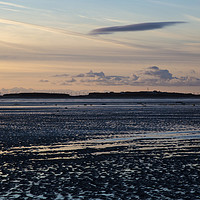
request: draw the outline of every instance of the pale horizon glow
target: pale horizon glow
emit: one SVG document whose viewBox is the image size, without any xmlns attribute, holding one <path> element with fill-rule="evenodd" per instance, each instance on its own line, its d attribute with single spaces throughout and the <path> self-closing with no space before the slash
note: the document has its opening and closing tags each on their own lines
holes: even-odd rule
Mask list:
<svg viewBox="0 0 200 200">
<path fill-rule="evenodd" d="M 0 77 L 0 93 L 20 92 L 45 91 L 72 93 L 99 91 L 126 91 L 157 90 L 173 92 L 190 92 L 200 94 L 200 11 L 200 0 L 195 0 L 191 3 L 185 0 L 166 1 L 148 0 L 141 1 L 133 0 L 128 0 L 124 3 L 120 0 L 104 0 L 98 1 L 86 0 L 66 1 L 42 0 L 12 0 L 6 1 L 0 0 L 0 25 L 1 29 L 0 48 Z"/>
</svg>

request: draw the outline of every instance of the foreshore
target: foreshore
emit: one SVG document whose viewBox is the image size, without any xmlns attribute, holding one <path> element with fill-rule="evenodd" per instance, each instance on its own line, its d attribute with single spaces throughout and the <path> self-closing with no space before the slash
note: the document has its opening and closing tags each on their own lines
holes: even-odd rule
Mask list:
<svg viewBox="0 0 200 200">
<path fill-rule="evenodd" d="M 33 105 L 34 101 L 18 101 L 3 102 L 0 111 L 1 124 L 0 129 L 1 136 L 0 151 L 0 176 L 1 180 L 0 199 L 4 200 L 17 199 L 109 199 L 196 199 L 200 196 L 199 187 L 200 160 L 199 156 L 200 150 L 200 103 L 193 107 L 193 102 L 184 104 L 167 102 L 159 103 L 139 104 L 135 103 L 125 104 L 121 101 L 103 103 L 84 104 L 84 101 L 76 102 L 72 101 L 73 105 L 63 106 L 63 101 L 43 101 Z"/>
</svg>

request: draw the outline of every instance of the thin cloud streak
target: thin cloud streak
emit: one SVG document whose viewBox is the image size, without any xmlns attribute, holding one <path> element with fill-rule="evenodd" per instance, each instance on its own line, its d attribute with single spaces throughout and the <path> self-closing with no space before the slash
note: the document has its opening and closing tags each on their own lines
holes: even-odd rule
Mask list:
<svg viewBox="0 0 200 200">
<path fill-rule="evenodd" d="M 127 21 L 115 19 L 107 18 L 103 18 L 107 21 L 117 23 L 123 23 L 121 24 L 127 23 Z"/>
<path fill-rule="evenodd" d="M 21 50 L 27 53 L 28 52 L 33 53 L 37 53 L 39 52 L 37 48 L 36 50 L 30 48 L 30 46 L 28 46 L 20 44 L 8 42 L 2 41 L 0 39 L 0 42 L 1 48 L 2 46 L 7 47 L 12 49 Z"/>
<path fill-rule="evenodd" d="M 85 18 L 86 19 L 93 20 L 101 22 L 109 22 L 120 23 L 125 24 L 123 23 L 128 23 L 128 21 L 121 20 L 108 18 L 98 18 L 90 17 L 83 15 L 77 15 L 81 18 Z"/>
<path fill-rule="evenodd" d="M 183 23 L 187 23 L 186 22 L 178 21 L 173 21 L 171 22 L 156 22 L 144 23 L 134 24 L 122 26 L 117 26 L 101 28 L 92 30 L 90 33 L 90 35 L 108 34 L 114 33 L 117 32 L 140 31 L 146 31 L 150 30 L 161 29 L 165 27 L 174 25 Z"/>
<path fill-rule="evenodd" d="M 26 9 L 27 7 L 17 4 L 5 2 L 0 2 L 1 6 L 2 5 L 10 6 L 18 8 L 22 8 Z"/>
<path fill-rule="evenodd" d="M 200 22 L 200 18 L 193 16 L 189 15 L 185 15 L 186 17 L 194 21 L 196 21 Z"/>
<path fill-rule="evenodd" d="M 43 26 L 27 23 L 21 22 L 18 21 L 5 19 L 1 18 L 0 21 L 0 23 L 8 24 L 13 25 L 18 25 L 27 27 L 41 30 L 55 33 L 59 33 L 75 36 L 82 37 L 85 35 L 83 34 L 82 34 L 70 31 L 54 28 Z"/>
<path fill-rule="evenodd" d="M 1 10 L 4 10 L 14 12 L 19 12 L 19 10 L 10 8 L 1 8 Z"/>
<path fill-rule="evenodd" d="M 149 2 L 162 5 L 173 7 L 178 7 L 179 8 L 184 6 L 173 3 L 166 2 L 155 0 L 146 0 Z"/>
</svg>

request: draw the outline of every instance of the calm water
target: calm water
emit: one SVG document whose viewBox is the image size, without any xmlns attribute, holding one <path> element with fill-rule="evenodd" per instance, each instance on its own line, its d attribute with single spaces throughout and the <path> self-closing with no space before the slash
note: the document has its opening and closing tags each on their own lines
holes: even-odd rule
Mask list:
<svg viewBox="0 0 200 200">
<path fill-rule="evenodd" d="M 86 99 L 71 99 L 67 100 L 47 99 L 38 100 L 34 99 L 0 99 L 0 178 L 1 182 L 0 193 L 0 199 L 109 199 L 199 199 L 200 193 L 199 183 L 200 167 L 199 162 L 200 142 L 200 101 L 193 99 L 156 99 L 122 99 L 118 100 Z"/>
</svg>

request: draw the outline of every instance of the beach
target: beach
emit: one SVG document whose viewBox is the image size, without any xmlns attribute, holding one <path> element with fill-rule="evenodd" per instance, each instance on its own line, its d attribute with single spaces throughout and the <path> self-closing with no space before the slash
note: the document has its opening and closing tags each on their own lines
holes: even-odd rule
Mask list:
<svg viewBox="0 0 200 200">
<path fill-rule="evenodd" d="M 0 177 L 1 180 L 0 195 L 1 200 L 20 199 L 127 199 L 199 199 L 200 193 L 199 181 L 200 169 L 200 101 L 196 99 L 98 99 L 70 99 L 66 100 L 54 99 L 2 99 L 0 103 Z"/>
</svg>

